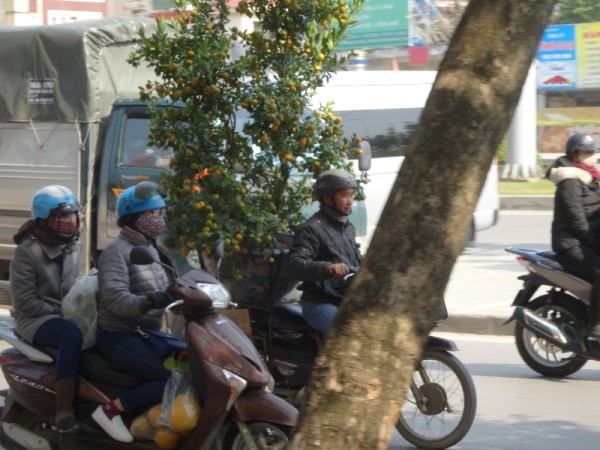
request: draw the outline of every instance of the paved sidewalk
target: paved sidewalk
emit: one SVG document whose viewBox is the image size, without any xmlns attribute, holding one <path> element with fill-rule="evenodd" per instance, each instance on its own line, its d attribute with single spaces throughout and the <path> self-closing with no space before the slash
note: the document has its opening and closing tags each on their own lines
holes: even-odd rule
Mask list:
<svg viewBox="0 0 600 450">
<path fill-rule="evenodd" d="M 514 335 L 514 322 L 503 325 L 506 320 L 512 315 L 513 309 L 510 305 L 514 297 L 521 287 L 521 283 L 515 276 L 508 279 L 501 276 L 491 268 L 489 262 L 491 252 L 470 252 L 468 248 L 459 258 L 452 274 L 446 293 L 446 299 L 450 317 L 439 325 L 438 331 L 477 334 L 506 335 Z M 553 196 L 502 196 L 501 201 L 501 210 L 553 211 Z M 465 286 L 472 284 L 472 280 L 478 280 L 479 285 L 486 285 L 487 292 L 465 292 Z M 502 267 L 514 267 L 514 255 L 507 254 L 502 257 L 500 263 L 495 259 L 496 266 L 507 264 Z M 501 290 L 502 294 L 498 295 Z"/>
</svg>

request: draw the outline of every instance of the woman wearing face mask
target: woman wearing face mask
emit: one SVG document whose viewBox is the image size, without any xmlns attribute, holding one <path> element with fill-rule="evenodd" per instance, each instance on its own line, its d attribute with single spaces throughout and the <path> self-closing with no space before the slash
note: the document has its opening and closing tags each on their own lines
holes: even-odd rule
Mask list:
<svg viewBox="0 0 600 450">
<path fill-rule="evenodd" d="M 156 261 L 160 260 L 155 241 L 156 237 L 165 230 L 165 202 L 155 183 L 142 182 L 125 190 L 119 198 L 117 206 L 118 224 L 121 229 L 119 236 L 114 239 L 102 253 L 98 261 L 99 281 L 98 316 L 98 334 L 97 345 L 104 356 L 121 369 L 132 374 L 144 382 L 117 399 L 97 408 L 91 416 L 114 439 L 123 442 L 131 442 L 133 438 L 121 418 L 122 413 L 136 414 L 146 407 L 160 403 L 165 384 L 170 374 L 164 366 L 164 359 L 158 356 L 142 336 L 135 331 L 137 327 L 147 330 L 160 328 L 164 309 L 172 300 L 166 291 L 168 279 L 163 267 L 159 264 L 135 265 L 130 262 L 130 251 L 137 246 L 146 246 L 153 255 Z"/>
<path fill-rule="evenodd" d="M 54 185 L 39 189 L 33 196 L 31 205 L 32 219 L 23 224 L 13 239 L 17 245 L 10 266 L 10 285 L 13 315 L 17 334 L 34 345 L 52 347 L 58 349 L 55 372 L 56 412 L 54 423 L 61 432 L 73 431 L 77 426 L 73 410 L 73 402 L 82 342 L 82 335 L 79 328 L 61 317 L 61 302 L 75 282 L 80 271 L 79 213 L 80 207 L 75 195 L 64 186 Z"/>
<path fill-rule="evenodd" d="M 557 186 L 555 195 L 554 214 L 552 225 L 552 247 L 566 266 L 592 282 L 591 304 L 590 308 L 591 318 L 591 326 L 588 339 L 600 341 L 600 190 L 599 186 L 600 174 L 596 168 L 598 147 L 590 135 L 575 133 L 566 142 L 566 155 L 558 158 L 549 170 L 547 176 Z"/>
</svg>

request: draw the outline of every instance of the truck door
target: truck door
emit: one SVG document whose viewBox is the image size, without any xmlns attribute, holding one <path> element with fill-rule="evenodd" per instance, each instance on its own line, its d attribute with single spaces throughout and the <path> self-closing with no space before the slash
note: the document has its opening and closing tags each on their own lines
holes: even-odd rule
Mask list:
<svg viewBox="0 0 600 450">
<path fill-rule="evenodd" d="M 161 179 L 161 174 L 168 171 L 170 159 L 172 155 L 172 151 L 156 148 L 148 145 L 148 138 L 150 122 L 150 116 L 145 106 L 141 104 L 128 106 L 116 103 L 110 115 L 102 150 L 102 157 L 98 190 L 97 218 L 98 224 L 97 228 L 98 234 L 97 245 L 99 250 L 103 250 L 111 240 L 118 235 L 119 229 L 116 224 L 117 219 L 116 210 L 117 199 L 123 190 L 142 181 L 152 181 L 159 183 Z"/>
</svg>

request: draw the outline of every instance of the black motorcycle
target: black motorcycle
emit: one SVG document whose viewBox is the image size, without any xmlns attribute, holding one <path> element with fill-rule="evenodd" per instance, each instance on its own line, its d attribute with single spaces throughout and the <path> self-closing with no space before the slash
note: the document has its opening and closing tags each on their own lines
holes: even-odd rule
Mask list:
<svg viewBox="0 0 600 450">
<path fill-rule="evenodd" d="M 411 386 L 407 394 L 396 429 L 407 441 L 419 448 L 428 449 L 444 449 L 456 444 L 465 436 L 474 421 L 477 400 L 475 387 L 471 376 L 463 364 L 451 352 L 459 350 L 452 341 L 438 337 L 430 336 L 423 354 L 414 371 Z M 274 392 L 295 406 L 300 406 L 315 358 L 321 349 L 323 337 L 305 322 L 300 305 L 296 302 L 276 302 L 258 306 L 254 303 L 239 305 L 250 310 L 252 332 L 255 344 L 264 357 L 275 380 Z"/>
<path fill-rule="evenodd" d="M 519 277 L 523 282 L 523 286 L 512 303 L 515 308 L 513 315 L 507 322 L 515 320 L 515 336 L 517 348 L 521 357 L 530 368 L 546 377 L 566 377 L 578 371 L 589 359 L 600 360 L 600 343 L 587 339 L 590 322 L 589 310 L 591 289 L 591 282 L 568 270 L 553 251 L 539 251 L 517 248 L 507 248 L 506 251 L 517 255 L 517 261 L 529 272 Z M 542 294 L 535 296 L 540 288 L 546 288 Z"/>
</svg>

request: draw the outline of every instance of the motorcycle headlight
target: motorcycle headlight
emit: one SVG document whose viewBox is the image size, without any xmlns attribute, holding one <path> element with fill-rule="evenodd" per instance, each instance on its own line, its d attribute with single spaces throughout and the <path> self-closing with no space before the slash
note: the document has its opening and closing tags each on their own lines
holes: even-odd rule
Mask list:
<svg viewBox="0 0 600 450">
<path fill-rule="evenodd" d="M 231 299 L 230 293 L 228 291 L 224 286 L 220 284 L 202 283 L 197 283 L 196 285 L 198 289 L 208 295 L 212 300 L 214 308 L 220 308 L 225 309 L 229 306 Z"/>
</svg>

